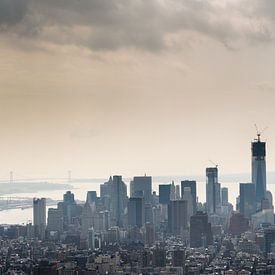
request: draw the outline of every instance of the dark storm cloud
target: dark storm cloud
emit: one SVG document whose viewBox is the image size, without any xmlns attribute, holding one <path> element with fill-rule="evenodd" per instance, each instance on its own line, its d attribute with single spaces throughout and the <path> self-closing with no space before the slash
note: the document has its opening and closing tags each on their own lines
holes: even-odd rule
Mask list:
<svg viewBox="0 0 275 275">
<path fill-rule="evenodd" d="M 27 0 L 0 0 L 0 25 L 12 25 L 20 22 L 23 18 L 26 13 L 27 9 Z"/>
<path fill-rule="evenodd" d="M 274 1 L 268 0 L 221 1 L 209 0 L 114 0 L 0 0 L 0 25 L 13 25 L 10 31 L 21 37 L 46 42 L 61 44 L 72 44 L 89 48 L 95 50 L 110 50 L 131 47 L 153 51 L 157 51 L 167 47 L 167 37 L 187 31 L 198 33 L 210 37 L 219 41 L 229 48 L 235 46 L 239 40 L 256 41 L 269 41 L 273 39 L 273 33 L 272 10 L 275 6 Z"/>
</svg>

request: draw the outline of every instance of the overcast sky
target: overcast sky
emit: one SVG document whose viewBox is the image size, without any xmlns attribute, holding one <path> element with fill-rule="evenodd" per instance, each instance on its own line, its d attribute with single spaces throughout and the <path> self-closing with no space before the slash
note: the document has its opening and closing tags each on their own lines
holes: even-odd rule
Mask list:
<svg viewBox="0 0 275 275">
<path fill-rule="evenodd" d="M 259 128 L 269 127 L 262 136 L 268 143 L 267 169 L 275 171 L 275 0 L 86 0 L 0 0 L 0 178 L 7 177 L 11 169 L 16 175 L 31 176 L 64 176 L 70 168 L 73 176 L 90 176 L 97 177 L 118 174 L 129 176 L 141 174 L 162 175 L 204 174 L 205 167 L 211 165 L 209 158 L 220 165 L 220 173 L 250 172 L 250 142 L 256 136 L 254 123 L 258 124 Z"/>
</svg>

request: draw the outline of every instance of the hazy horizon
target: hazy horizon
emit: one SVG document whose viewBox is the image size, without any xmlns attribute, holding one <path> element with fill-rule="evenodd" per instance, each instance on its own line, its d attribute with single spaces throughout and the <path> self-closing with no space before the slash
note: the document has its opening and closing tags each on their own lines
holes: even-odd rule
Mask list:
<svg viewBox="0 0 275 275">
<path fill-rule="evenodd" d="M 0 122 L 1 130 L 0 178 L 6 177 L 9 171 L 15 171 L 15 175 L 64 177 L 68 170 L 72 170 L 75 177 L 82 175 L 92 175 L 98 177 L 114 174 L 122 174 L 126 176 L 145 174 L 203 174 L 210 160 L 218 164 L 222 173 L 250 172 L 251 161 L 250 142 L 256 137 L 255 122 L 261 130 L 268 126 L 262 137 L 267 140 L 267 170 L 275 170 L 275 128 L 272 127 L 275 113 L 275 64 L 273 60 L 275 25 L 274 9 L 275 2 L 254 0 L 233 1 L 223 0 L 190 1 L 168 0 L 117 0 L 58 0 L 0 0 L 0 30 L 1 34 L 0 49 Z"/>
</svg>

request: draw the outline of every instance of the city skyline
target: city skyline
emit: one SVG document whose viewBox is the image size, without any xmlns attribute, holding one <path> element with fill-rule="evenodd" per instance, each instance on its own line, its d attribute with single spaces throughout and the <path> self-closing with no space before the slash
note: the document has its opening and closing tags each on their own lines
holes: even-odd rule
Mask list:
<svg viewBox="0 0 275 275">
<path fill-rule="evenodd" d="M 131 275 L 191 275 L 206 274 L 234 275 L 275 274 L 275 215 L 274 211 L 275 177 L 275 61 L 275 0 L 0 0 L 0 247 L 0 274 L 41 275 Z"/>
</svg>

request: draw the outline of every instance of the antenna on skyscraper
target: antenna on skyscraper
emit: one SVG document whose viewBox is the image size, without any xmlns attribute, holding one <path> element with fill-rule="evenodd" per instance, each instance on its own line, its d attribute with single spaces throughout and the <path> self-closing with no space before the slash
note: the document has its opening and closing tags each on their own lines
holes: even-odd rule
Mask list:
<svg viewBox="0 0 275 275">
<path fill-rule="evenodd" d="M 256 130 L 257 136 L 257 140 L 260 141 L 260 137 L 261 135 L 268 127 L 263 128 L 265 129 L 260 130 L 258 129 L 257 124 L 254 124 Z"/>
<path fill-rule="evenodd" d="M 215 165 L 216 168 L 218 168 L 218 164 L 214 162 L 211 160 L 208 161 L 210 162 L 214 165 Z"/>
</svg>

